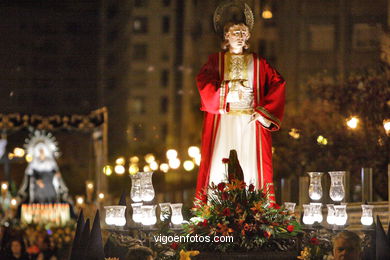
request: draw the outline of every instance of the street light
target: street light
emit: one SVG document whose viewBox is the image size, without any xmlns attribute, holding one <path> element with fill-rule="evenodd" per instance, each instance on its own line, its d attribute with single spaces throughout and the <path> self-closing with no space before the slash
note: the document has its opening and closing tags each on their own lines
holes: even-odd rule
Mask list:
<svg viewBox="0 0 390 260">
<path fill-rule="evenodd" d="M 383 124 L 385 131 L 387 135 L 390 135 L 390 119 L 385 119 L 384 121 L 383 119 Z"/>
<path fill-rule="evenodd" d="M 177 158 L 178 153 L 177 152 L 175 149 L 169 149 L 166 153 L 167 159 L 169 160 Z"/>
<path fill-rule="evenodd" d="M 103 172 L 106 176 L 110 176 L 111 175 L 113 171 L 111 166 L 107 165 L 103 167 Z"/>
<path fill-rule="evenodd" d="M 358 126 L 360 120 L 355 116 L 353 116 L 347 119 L 347 123 L 346 123 L 348 127 L 352 129 L 356 129 Z"/>
<path fill-rule="evenodd" d="M 120 175 L 124 174 L 125 170 L 124 166 L 122 165 L 116 165 L 114 169 L 115 173 L 119 175 Z"/>
<path fill-rule="evenodd" d="M 200 153 L 200 149 L 196 146 L 192 146 L 188 148 L 188 155 L 192 158 L 196 158 Z"/>
<path fill-rule="evenodd" d="M 193 162 L 194 161 L 187 160 L 185 162 L 184 160 L 183 166 L 186 171 L 191 171 L 193 170 L 195 166 Z"/>
</svg>

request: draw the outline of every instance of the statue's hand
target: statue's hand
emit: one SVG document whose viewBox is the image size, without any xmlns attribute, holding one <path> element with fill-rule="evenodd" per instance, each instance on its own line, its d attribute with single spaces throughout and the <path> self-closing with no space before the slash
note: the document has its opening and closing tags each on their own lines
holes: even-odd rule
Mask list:
<svg viewBox="0 0 390 260">
<path fill-rule="evenodd" d="M 42 180 L 37 180 L 36 183 L 42 190 L 45 186 Z"/>
</svg>

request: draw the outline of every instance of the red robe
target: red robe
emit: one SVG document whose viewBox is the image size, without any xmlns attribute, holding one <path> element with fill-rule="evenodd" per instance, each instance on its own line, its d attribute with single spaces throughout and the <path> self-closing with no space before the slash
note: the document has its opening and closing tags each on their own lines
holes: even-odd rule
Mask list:
<svg viewBox="0 0 390 260">
<path fill-rule="evenodd" d="M 254 111 L 272 122 L 269 128 L 264 127 L 260 122 L 256 121 L 256 152 L 259 187 L 269 192 L 271 200 L 274 200 L 273 176 L 272 157 L 272 148 L 271 131 L 279 130 L 284 111 L 285 97 L 285 82 L 278 72 L 268 64 L 266 60 L 253 53 L 253 75 Z M 214 148 L 216 134 L 219 126 L 220 114 L 229 112 L 229 104 L 225 102 L 228 91 L 227 85 L 221 86 L 224 75 L 224 51 L 210 55 L 207 63 L 201 69 L 196 78 L 197 84 L 201 99 L 201 110 L 205 112 L 203 125 L 201 153 L 202 157 L 197 181 L 196 194 L 205 193 L 209 183 L 211 160 Z"/>
</svg>

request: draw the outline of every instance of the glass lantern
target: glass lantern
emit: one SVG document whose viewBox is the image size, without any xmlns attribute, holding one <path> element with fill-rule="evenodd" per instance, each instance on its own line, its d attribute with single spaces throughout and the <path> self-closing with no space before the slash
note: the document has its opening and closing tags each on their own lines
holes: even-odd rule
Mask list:
<svg viewBox="0 0 390 260">
<path fill-rule="evenodd" d="M 141 192 L 141 179 L 140 172 L 139 172 L 135 174 L 130 174 L 130 176 L 132 183 L 131 189 L 130 196 L 133 202 L 138 202 L 142 201 Z"/>
<path fill-rule="evenodd" d="M 142 218 L 142 214 L 141 205 L 142 207 L 143 203 L 133 203 L 131 204 L 133 211 L 133 213 L 132 218 L 135 223 L 141 223 Z"/>
<path fill-rule="evenodd" d="M 156 205 L 142 205 L 141 207 L 142 215 L 142 219 L 141 221 L 142 225 L 146 225 L 147 226 L 156 224 L 157 220 L 156 215 Z"/>
<path fill-rule="evenodd" d="M 327 219 L 326 219 L 328 224 L 331 225 L 335 224 L 335 213 L 334 204 L 327 204 Z"/>
<path fill-rule="evenodd" d="M 314 218 L 312 209 L 313 207 L 311 205 L 307 204 L 303 204 L 304 213 L 303 218 L 302 220 L 304 224 L 309 225 L 314 224 Z"/>
<path fill-rule="evenodd" d="M 373 210 L 374 206 L 372 205 L 361 205 L 362 209 L 362 213 L 361 220 L 362 225 L 369 226 L 373 224 Z"/>
<path fill-rule="evenodd" d="M 309 193 L 309 197 L 313 200 L 320 200 L 323 194 L 321 182 L 321 178 L 323 174 L 322 172 L 308 172 L 308 174 L 310 177 Z"/>
<path fill-rule="evenodd" d="M 292 202 L 284 202 L 285 209 L 291 214 L 293 214 L 295 210 L 296 203 Z"/>
<path fill-rule="evenodd" d="M 310 203 L 310 205 L 312 208 L 312 210 L 314 221 L 315 222 L 321 223 L 323 219 L 322 212 L 321 207 L 322 209 L 322 204 L 320 203 Z"/>
<path fill-rule="evenodd" d="M 124 226 L 126 223 L 125 210 L 126 212 L 126 206 L 117 205 L 115 206 L 105 206 L 106 214 L 105 221 L 107 225 Z"/>
<path fill-rule="evenodd" d="M 172 213 L 171 220 L 172 224 L 179 225 L 177 224 L 182 224 L 183 220 L 182 211 L 182 203 L 174 203 L 176 204 L 171 204 Z"/>
<path fill-rule="evenodd" d="M 335 224 L 341 226 L 346 224 L 348 218 L 346 209 L 346 205 L 345 204 L 343 205 L 336 205 L 334 206 L 335 212 Z"/>
<path fill-rule="evenodd" d="M 160 209 L 160 220 L 163 221 L 169 218 L 170 214 L 170 203 L 159 203 Z"/>
<path fill-rule="evenodd" d="M 153 172 L 140 172 L 141 180 L 141 199 L 144 201 L 148 201 L 146 202 L 153 200 L 155 193 L 152 182 L 152 178 Z"/>
<path fill-rule="evenodd" d="M 331 178 L 331 184 L 329 192 L 330 198 L 334 201 L 338 202 L 342 200 L 344 198 L 345 194 L 345 192 L 343 184 L 343 180 L 345 173 L 345 171 L 331 171 L 333 172 L 329 172 L 329 174 Z"/>
</svg>

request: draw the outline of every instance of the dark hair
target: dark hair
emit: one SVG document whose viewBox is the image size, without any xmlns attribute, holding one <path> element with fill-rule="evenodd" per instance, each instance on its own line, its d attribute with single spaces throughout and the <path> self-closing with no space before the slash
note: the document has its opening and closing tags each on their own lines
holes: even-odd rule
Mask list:
<svg viewBox="0 0 390 260">
<path fill-rule="evenodd" d="M 355 233 L 347 230 L 344 230 L 335 235 L 332 239 L 332 243 L 334 246 L 335 241 L 338 239 L 342 239 L 347 240 L 353 245 L 355 249 L 359 250 L 360 253 L 361 249 L 361 240 L 359 236 Z"/>
<path fill-rule="evenodd" d="M 154 257 L 154 254 L 152 250 L 150 248 L 142 246 L 136 246 L 129 249 L 125 259 L 128 260 L 145 260 L 150 256 Z"/>
<path fill-rule="evenodd" d="M 13 241 L 14 242 L 18 242 L 20 244 L 21 248 L 21 254 L 24 255 L 26 254 L 26 249 L 24 241 L 20 238 L 13 238 L 8 242 L 7 249 L 7 254 L 11 256 L 13 253 L 11 249 Z"/>
</svg>

